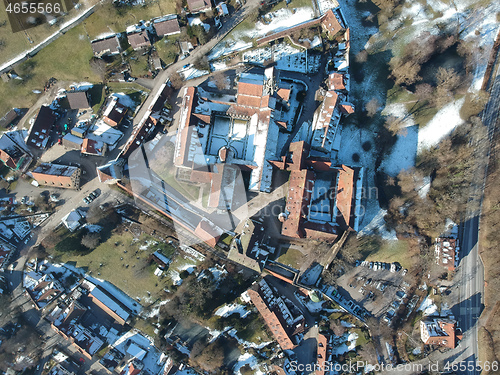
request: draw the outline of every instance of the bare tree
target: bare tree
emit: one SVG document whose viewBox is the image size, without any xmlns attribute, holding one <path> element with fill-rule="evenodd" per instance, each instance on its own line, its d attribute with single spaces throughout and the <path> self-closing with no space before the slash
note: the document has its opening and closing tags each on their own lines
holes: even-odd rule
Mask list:
<svg viewBox="0 0 500 375">
<path fill-rule="evenodd" d="M 107 80 L 106 79 L 106 76 L 107 70 L 105 61 L 101 59 L 96 57 L 92 57 L 89 63 L 92 71 L 103 81 Z"/>
<path fill-rule="evenodd" d="M 373 97 L 367 104 L 366 102 L 365 109 L 367 113 L 367 116 L 372 117 L 377 113 L 380 106 L 379 100 L 375 97 Z"/>
<path fill-rule="evenodd" d="M 432 95 L 434 90 L 432 86 L 427 83 L 423 83 L 416 86 L 415 93 L 416 96 L 418 101 L 429 101 Z"/>
<path fill-rule="evenodd" d="M 392 67 L 391 77 L 395 79 L 395 83 L 398 85 L 410 85 L 422 79 L 419 74 L 421 67 L 419 63 L 412 61 L 408 61 L 404 63 L 399 63 L 395 64 L 393 68 Z"/>
<path fill-rule="evenodd" d="M 402 130 L 403 129 L 401 125 L 402 125 L 401 121 L 396 117 L 392 115 L 391 115 L 386 118 L 386 119 L 384 123 L 384 127 L 390 132 L 395 135 L 396 134 L 400 134 Z"/>
<path fill-rule="evenodd" d="M 340 319 L 330 320 L 330 328 L 336 336 L 340 337 L 344 335 L 346 333 L 347 329 L 342 325 Z"/>
<path fill-rule="evenodd" d="M 91 250 L 95 249 L 100 243 L 101 237 L 99 233 L 95 232 L 89 232 L 82 237 L 81 244 Z"/>
<path fill-rule="evenodd" d="M 222 72 L 217 72 L 213 74 L 212 79 L 216 86 L 219 90 L 223 90 L 226 88 L 227 82 L 226 75 Z"/>
<path fill-rule="evenodd" d="M 173 88 L 177 90 L 180 89 L 183 85 L 183 80 L 179 73 L 178 72 L 174 72 L 170 77 L 170 81 Z"/>
<path fill-rule="evenodd" d="M 358 63 L 363 63 L 367 61 L 368 57 L 368 52 L 365 50 L 361 50 L 355 57 L 355 61 Z"/>
</svg>

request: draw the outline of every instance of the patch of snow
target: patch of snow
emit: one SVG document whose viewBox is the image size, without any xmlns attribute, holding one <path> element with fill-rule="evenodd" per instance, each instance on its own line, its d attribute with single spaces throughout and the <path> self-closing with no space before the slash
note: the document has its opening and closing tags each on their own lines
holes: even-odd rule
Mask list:
<svg viewBox="0 0 500 375">
<path fill-rule="evenodd" d="M 316 313 L 322 310 L 322 307 L 325 301 L 315 302 L 309 300 L 304 303 L 304 304 L 308 310 L 312 313 Z"/>
<path fill-rule="evenodd" d="M 378 214 L 373 218 L 371 222 L 367 225 L 360 231 L 359 230 L 358 236 L 370 235 L 375 234 L 380 236 L 386 240 L 393 240 L 398 241 L 395 230 L 389 230 L 386 226 L 384 218 L 388 211 L 380 208 Z"/>
<path fill-rule="evenodd" d="M 256 357 L 249 353 L 245 353 L 241 355 L 240 355 L 236 363 L 233 368 L 233 373 L 236 375 L 241 375 L 240 369 L 246 365 L 249 365 L 253 371 L 253 374 L 258 375 L 264 375 L 264 374 L 258 367 L 258 362 Z"/>
<path fill-rule="evenodd" d="M 210 29 L 210 25 L 208 24 L 203 23 L 199 17 L 192 17 L 194 18 L 188 17 L 188 20 L 189 26 L 193 26 L 198 25 L 202 26 L 204 28 L 205 32 L 208 32 Z"/>
<path fill-rule="evenodd" d="M 123 105 L 132 109 L 135 109 L 137 105 L 137 103 L 132 100 L 129 96 L 121 92 L 119 93 L 114 93 L 110 96 L 113 96 L 117 98 L 119 103 Z"/>
<path fill-rule="evenodd" d="M 255 38 L 262 37 L 270 33 L 274 33 L 279 32 L 308 21 L 314 18 L 314 10 L 310 7 L 295 8 L 295 12 L 287 8 L 283 8 L 265 15 L 262 17 L 266 20 L 266 24 L 260 21 L 256 23 L 255 27 L 249 30 L 240 33 L 254 39 Z"/>
<path fill-rule="evenodd" d="M 250 348 L 261 349 L 268 345 L 272 343 L 274 341 L 264 342 L 258 344 L 244 340 L 237 336 L 237 332 L 236 329 L 231 329 L 226 333 L 230 336 L 236 339 L 240 345 L 242 345 L 246 348 Z"/>
<path fill-rule="evenodd" d="M 381 164 L 381 168 L 389 175 L 394 177 L 398 175 L 401 171 L 409 169 L 415 165 L 419 135 L 417 126 L 411 126 L 404 129 L 402 133 L 397 136 L 397 140 L 392 149 L 390 155 L 386 156 Z"/>
<path fill-rule="evenodd" d="M 225 317 L 229 316 L 233 314 L 238 313 L 242 319 L 243 318 L 245 317 L 251 312 L 246 310 L 246 306 L 238 304 L 229 304 L 231 305 L 226 305 L 218 309 L 215 313 L 215 315 Z"/>
<path fill-rule="evenodd" d="M 353 332 L 351 332 L 348 336 L 347 341 L 348 339 L 349 344 L 348 349 L 350 351 L 355 350 L 356 346 L 356 342 L 358 338 L 359 337 L 357 333 Z"/>
<path fill-rule="evenodd" d="M 435 314 L 438 310 L 432 299 L 428 296 L 424 299 L 424 300 L 419 307 L 417 311 L 421 311 L 423 312 L 423 316 L 427 316 Z"/>
<path fill-rule="evenodd" d="M 438 144 L 442 139 L 448 135 L 458 126 L 464 122 L 460 117 L 459 113 L 460 109 L 464 103 L 465 97 L 448 104 L 438 111 L 431 121 L 422 129 L 420 129 L 418 136 L 418 152 L 422 151 Z"/>
<path fill-rule="evenodd" d="M 418 193 L 419 197 L 423 199 L 424 198 L 427 196 L 431 186 L 431 178 L 430 176 L 426 176 L 424 177 L 423 178 L 423 182 L 422 186 L 418 189 Z"/>
<path fill-rule="evenodd" d="M 355 327 L 355 325 L 349 322 L 348 322 L 341 320 L 341 324 L 343 327 L 350 328 Z"/>
</svg>

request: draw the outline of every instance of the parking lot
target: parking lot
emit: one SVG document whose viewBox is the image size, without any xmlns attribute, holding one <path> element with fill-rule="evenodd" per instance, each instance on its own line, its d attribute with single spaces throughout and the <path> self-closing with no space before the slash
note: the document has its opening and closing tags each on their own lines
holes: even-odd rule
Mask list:
<svg viewBox="0 0 500 375">
<path fill-rule="evenodd" d="M 406 292 L 411 285 L 404 280 L 404 270 L 400 269 L 397 271 L 393 268 L 391 273 L 390 264 L 374 266 L 372 261 L 372 268 L 369 267 L 369 263 L 359 265 L 340 277 L 337 281 L 339 288 L 339 292 L 352 299 L 371 313 L 374 317 L 382 319 L 389 323 L 385 317 L 387 312 L 389 315 L 389 321 L 393 317 L 407 296 Z"/>
</svg>

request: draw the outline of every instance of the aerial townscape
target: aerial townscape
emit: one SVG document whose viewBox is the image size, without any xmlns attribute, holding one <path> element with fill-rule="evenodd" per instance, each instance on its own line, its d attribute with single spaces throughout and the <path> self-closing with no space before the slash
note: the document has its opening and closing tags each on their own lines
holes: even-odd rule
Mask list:
<svg viewBox="0 0 500 375">
<path fill-rule="evenodd" d="M 500 167 L 496 158 L 500 145 L 500 3 L 489 0 L 93 0 L 35 3 L 12 0 L 0 10 L 0 206 L 0 373 L 10 375 L 157 375 L 448 374 L 500 374 L 500 258 L 498 254 L 500 215 Z"/>
</svg>

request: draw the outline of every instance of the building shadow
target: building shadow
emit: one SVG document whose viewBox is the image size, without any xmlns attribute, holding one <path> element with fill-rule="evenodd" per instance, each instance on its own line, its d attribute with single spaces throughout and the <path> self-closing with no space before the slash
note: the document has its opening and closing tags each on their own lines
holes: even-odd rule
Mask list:
<svg viewBox="0 0 500 375">
<path fill-rule="evenodd" d="M 451 308 L 453 314 L 459 322 L 463 333 L 467 332 L 471 328 L 475 325 L 478 320 L 481 313 L 485 306 L 481 303 L 481 294 L 478 292 L 472 296 L 467 299 L 462 301 Z M 463 280 L 462 282 L 467 282 L 467 280 Z"/>
</svg>

